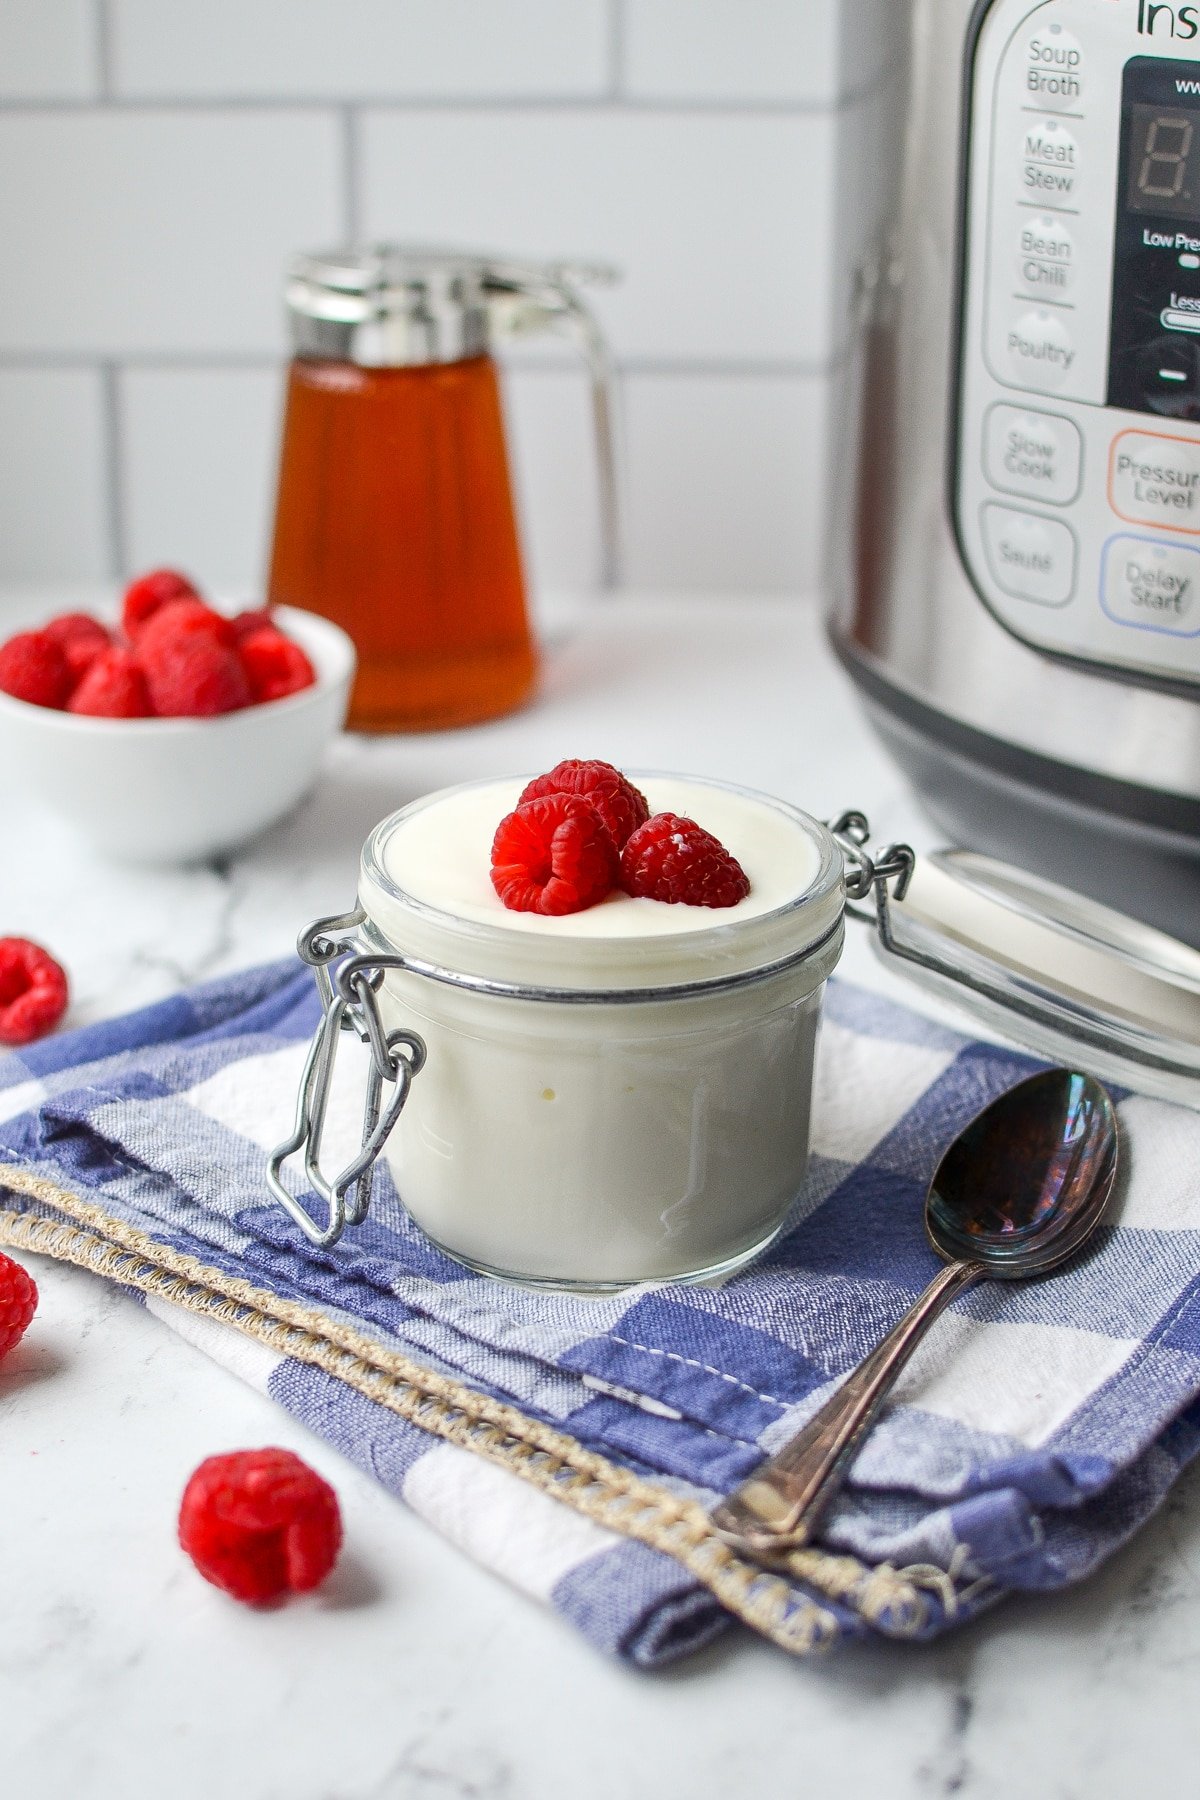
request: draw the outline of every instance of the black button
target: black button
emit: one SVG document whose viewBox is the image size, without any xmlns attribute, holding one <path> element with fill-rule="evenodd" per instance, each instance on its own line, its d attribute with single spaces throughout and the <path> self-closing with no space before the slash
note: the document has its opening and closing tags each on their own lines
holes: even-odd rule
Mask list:
<svg viewBox="0 0 1200 1800">
<path fill-rule="evenodd" d="M 1172 333 L 1153 340 L 1140 352 L 1137 363 L 1137 382 L 1146 404 L 1152 411 L 1166 417 L 1191 420 L 1200 418 L 1200 340 L 1184 334 Z"/>
</svg>

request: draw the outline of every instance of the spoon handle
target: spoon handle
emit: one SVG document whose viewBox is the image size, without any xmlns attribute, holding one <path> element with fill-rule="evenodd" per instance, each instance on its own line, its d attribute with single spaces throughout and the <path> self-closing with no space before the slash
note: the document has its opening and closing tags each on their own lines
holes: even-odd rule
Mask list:
<svg viewBox="0 0 1200 1800">
<path fill-rule="evenodd" d="M 954 1262 L 942 1269 L 914 1305 L 809 1421 L 711 1513 L 713 1528 L 726 1542 L 754 1556 L 808 1544 L 822 1511 L 835 1494 L 894 1383 L 923 1336 L 950 1302 L 980 1279 L 986 1271 L 976 1262 Z"/>
</svg>

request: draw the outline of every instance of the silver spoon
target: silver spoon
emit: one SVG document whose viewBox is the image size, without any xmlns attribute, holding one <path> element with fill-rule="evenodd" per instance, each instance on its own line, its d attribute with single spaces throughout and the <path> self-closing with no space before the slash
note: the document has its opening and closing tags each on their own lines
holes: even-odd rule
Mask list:
<svg viewBox="0 0 1200 1800">
<path fill-rule="evenodd" d="M 1101 1222 L 1113 1191 L 1117 1167 L 1117 1120 L 1107 1092 L 1091 1077 L 1060 1068 L 1032 1076 L 996 1099 L 967 1126 L 942 1157 L 927 1192 L 924 1226 L 931 1245 L 948 1262 L 905 1316 L 798 1433 L 712 1512 L 712 1525 L 721 1538 L 751 1556 L 762 1557 L 807 1544 L 895 1382 L 921 1339 L 949 1302 L 983 1278 L 1013 1280 L 1046 1275 L 1077 1253 Z"/>
</svg>

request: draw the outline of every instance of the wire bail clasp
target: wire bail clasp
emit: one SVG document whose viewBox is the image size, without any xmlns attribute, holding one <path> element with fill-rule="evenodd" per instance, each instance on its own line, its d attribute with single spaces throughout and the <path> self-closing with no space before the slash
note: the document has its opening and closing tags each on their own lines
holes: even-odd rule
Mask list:
<svg viewBox="0 0 1200 1800">
<path fill-rule="evenodd" d="M 272 1194 L 313 1244 L 325 1249 L 337 1241 L 347 1225 L 361 1224 L 370 1206 L 374 1164 L 407 1101 L 412 1081 L 426 1063 L 426 1043 L 417 1033 L 403 1029 L 386 1033 L 376 999 L 386 968 L 396 960 L 353 954 L 355 930 L 366 920 L 361 907 L 351 912 L 317 921 L 300 935 L 297 946 L 300 957 L 312 968 L 322 1003 L 322 1016 L 312 1039 L 301 1077 L 293 1132 L 268 1158 L 267 1181 Z M 371 1051 L 365 1095 L 360 1153 L 334 1178 L 325 1177 L 319 1163 L 338 1047 L 343 1033 L 352 1031 Z M 284 1163 L 302 1150 L 308 1183 L 328 1207 L 327 1223 L 320 1224 L 282 1182 Z M 330 968 L 341 956 L 346 959 L 333 975 Z M 385 1106 L 384 1084 L 394 1088 Z"/>
<path fill-rule="evenodd" d="M 890 910 L 891 900 L 902 902 L 911 883 L 916 865 L 916 854 L 909 845 L 901 843 L 888 846 L 871 855 L 865 850 L 870 837 L 870 826 L 865 813 L 849 809 L 829 823 L 829 829 L 845 858 L 845 887 L 848 913 L 855 918 L 875 925 L 886 948 L 895 949 Z M 875 906 L 874 915 L 864 907 L 851 904 L 873 898 Z"/>
</svg>

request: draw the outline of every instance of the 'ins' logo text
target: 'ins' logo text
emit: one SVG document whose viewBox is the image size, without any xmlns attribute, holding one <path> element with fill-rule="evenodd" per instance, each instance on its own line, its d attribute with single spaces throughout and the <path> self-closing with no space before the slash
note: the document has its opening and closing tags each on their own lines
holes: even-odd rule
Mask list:
<svg viewBox="0 0 1200 1800">
<path fill-rule="evenodd" d="M 1140 34 L 1186 40 L 1195 39 L 1200 31 L 1200 7 L 1194 4 L 1169 4 L 1162 0 L 1138 0 L 1138 30 Z"/>
</svg>

